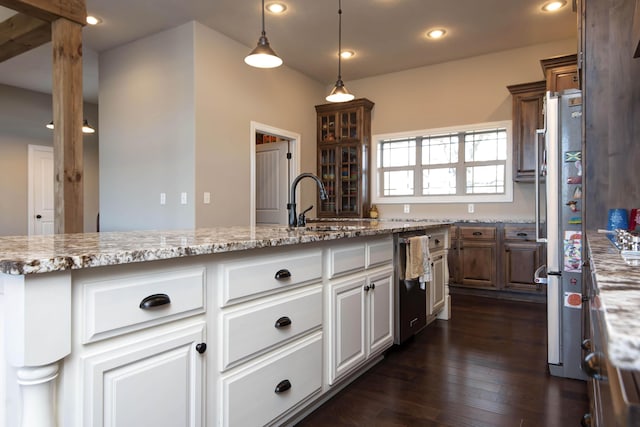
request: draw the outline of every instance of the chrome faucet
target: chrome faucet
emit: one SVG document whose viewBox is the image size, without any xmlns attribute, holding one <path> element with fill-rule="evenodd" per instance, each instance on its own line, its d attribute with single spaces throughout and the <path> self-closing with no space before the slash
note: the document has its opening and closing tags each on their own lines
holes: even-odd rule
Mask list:
<svg viewBox="0 0 640 427">
<path fill-rule="evenodd" d="M 305 226 L 305 220 L 302 213 L 299 221 L 296 212 L 296 188 L 299 182 L 304 178 L 311 178 L 316 181 L 319 188 L 320 200 L 327 200 L 327 193 L 321 181 L 316 175 L 309 173 L 302 173 L 295 178 L 291 184 L 290 197 L 290 203 L 287 204 L 287 208 L 289 212 L 288 223 L 290 227 Z M 307 212 L 310 208 L 304 211 Z"/>
</svg>

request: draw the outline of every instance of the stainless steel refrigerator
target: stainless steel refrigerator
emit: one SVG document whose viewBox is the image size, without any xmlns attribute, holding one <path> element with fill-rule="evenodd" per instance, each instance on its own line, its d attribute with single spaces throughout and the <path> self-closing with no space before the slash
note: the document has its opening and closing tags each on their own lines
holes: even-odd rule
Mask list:
<svg viewBox="0 0 640 427">
<path fill-rule="evenodd" d="M 582 93 L 577 90 L 568 90 L 559 95 L 548 92 L 545 100 L 544 129 L 539 130 L 538 144 L 544 143 L 544 149 L 536 147 L 536 230 L 538 242 L 546 242 L 546 265 L 536 271 L 535 282 L 542 284 L 546 283 L 547 291 L 548 363 L 550 373 L 555 376 L 579 379 L 587 379 L 581 369 L 582 355 L 581 349 L 582 335 L 582 213 L 583 206 L 582 183 L 583 177 L 581 143 Z"/>
</svg>

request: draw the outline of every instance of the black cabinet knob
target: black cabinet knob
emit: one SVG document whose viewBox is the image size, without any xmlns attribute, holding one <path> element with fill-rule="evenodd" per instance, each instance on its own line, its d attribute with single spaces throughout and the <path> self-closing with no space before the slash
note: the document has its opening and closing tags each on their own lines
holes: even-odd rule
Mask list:
<svg viewBox="0 0 640 427">
<path fill-rule="evenodd" d="M 475 236 L 481 236 L 482 234 L 482 232 L 477 231 L 472 233 L 474 237 Z"/>
<path fill-rule="evenodd" d="M 165 294 L 155 294 L 148 296 L 141 301 L 138 308 L 146 310 L 157 308 L 171 303 L 170 297 Z"/>
<path fill-rule="evenodd" d="M 206 343 L 200 343 L 196 345 L 196 350 L 199 354 L 203 354 L 206 351 L 207 347 Z"/>
<path fill-rule="evenodd" d="M 37 219 L 41 219 L 42 217 L 42 215 L 38 214 L 36 216 Z"/>
<path fill-rule="evenodd" d="M 527 233 L 523 232 L 518 232 L 517 235 L 519 237 L 526 237 L 527 235 Z"/>
<path fill-rule="evenodd" d="M 365 292 L 368 292 L 370 289 L 371 288 L 367 285 L 365 285 L 363 289 L 364 289 Z"/>
<path fill-rule="evenodd" d="M 602 372 L 603 365 L 602 364 L 602 358 L 600 354 L 596 352 L 590 352 L 584 359 L 582 363 L 582 367 L 584 372 L 590 377 L 597 380 L 603 380 L 607 377 Z"/>
<path fill-rule="evenodd" d="M 276 280 L 283 280 L 291 277 L 291 274 L 289 270 L 287 269 L 281 269 L 276 272 L 275 277 Z"/>
<path fill-rule="evenodd" d="M 583 415 L 583 416 L 580 423 L 582 427 L 591 427 L 592 425 L 592 417 L 590 413 L 587 413 Z"/>
<path fill-rule="evenodd" d="M 370 289 L 373 290 L 375 289 L 375 283 L 373 283 L 370 285 Z"/>
<path fill-rule="evenodd" d="M 275 328 L 282 328 L 288 326 L 292 324 L 292 322 L 290 318 L 286 316 L 283 316 L 278 319 L 275 324 Z"/>
<path fill-rule="evenodd" d="M 275 393 L 279 394 L 284 392 L 290 389 L 292 386 L 291 382 L 287 379 L 285 379 L 278 383 L 275 389 Z"/>
</svg>

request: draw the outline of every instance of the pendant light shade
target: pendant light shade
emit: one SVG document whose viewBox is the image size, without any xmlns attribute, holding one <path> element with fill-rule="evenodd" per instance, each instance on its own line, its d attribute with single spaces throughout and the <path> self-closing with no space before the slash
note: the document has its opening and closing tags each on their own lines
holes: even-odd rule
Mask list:
<svg viewBox="0 0 640 427">
<path fill-rule="evenodd" d="M 341 4 L 341 0 L 339 0 L 338 17 L 339 15 L 338 54 L 338 77 L 334 87 L 331 92 L 326 98 L 327 101 L 332 102 L 344 102 L 353 100 L 356 97 L 348 91 L 345 87 L 341 77 L 341 56 L 342 52 L 341 47 L 341 17 L 342 13 Z"/>
<path fill-rule="evenodd" d="M 272 49 L 266 36 L 265 28 L 264 7 L 264 0 L 262 0 L 262 31 L 256 47 L 244 60 L 248 65 L 259 68 L 274 68 L 280 66 L 283 62 Z"/>
</svg>

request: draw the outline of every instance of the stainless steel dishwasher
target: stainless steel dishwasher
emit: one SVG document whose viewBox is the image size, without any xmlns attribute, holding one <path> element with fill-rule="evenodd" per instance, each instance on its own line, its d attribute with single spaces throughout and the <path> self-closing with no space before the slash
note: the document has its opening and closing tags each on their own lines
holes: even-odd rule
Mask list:
<svg viewBox="0 0 640 427">
<path fill-rule="evenodd" d="M 404 279 L 404 274 L 406 263 L 406 246 L 410 237 L 426 235 L 426 231 L 418 231 L 394 234 L 394 279 L 396 288 L 395 293 L 395 335 L 394 344 L 401 344 L 423 329 L 427 324 L 427 311 L 428 283 L 421 284 L 418 280 L 408 280 Z"/>
</svg>

